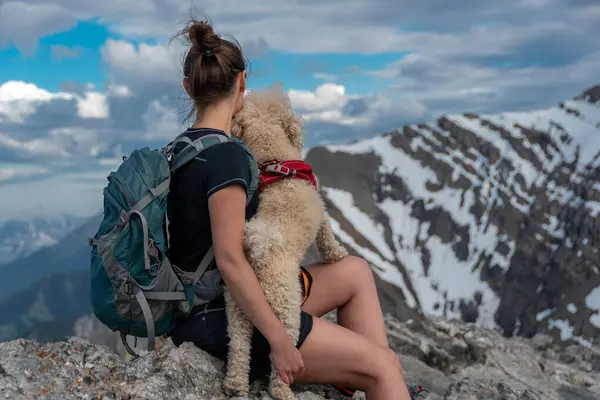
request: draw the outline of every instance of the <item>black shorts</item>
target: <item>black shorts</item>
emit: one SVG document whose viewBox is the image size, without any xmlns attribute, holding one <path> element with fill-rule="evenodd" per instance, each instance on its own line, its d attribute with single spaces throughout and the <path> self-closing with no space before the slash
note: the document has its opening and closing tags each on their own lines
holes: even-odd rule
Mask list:
<svg viewBox="0 0 600 400">
<path fill-rule="evenodd" d="M 229 343 L 229 339 L 227 331 L 228 325 L 226 313 L 224 296 L 221 295 L 207 304 L 196 308 L 188 319 L 176 326 L 170 335 L 174 344 L 178 346 L 184 342 L 192 342 L 201 349 L 222 360 L 227 361 Z M 254 328 L 251 350 L 251 379 L 264 378 L 269 375 L 271 370 L 270 353 L 270 346 L 267 340 L 258 330 Z M 299 336 L 296 346 L 300 348 L 312 329 L 313 323 L 312 316 L 301 310 L 301 322 Z M 300 277 L 305 301 L 309 294 L 312 278 L 307 270 L 303 268 Z"/>
</svg>

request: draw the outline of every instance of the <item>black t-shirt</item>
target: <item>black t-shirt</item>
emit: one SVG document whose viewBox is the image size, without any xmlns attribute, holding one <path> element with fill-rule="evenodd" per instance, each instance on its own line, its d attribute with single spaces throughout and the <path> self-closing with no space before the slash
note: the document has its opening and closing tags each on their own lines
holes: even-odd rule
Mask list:
<svg viewBox="0 0 600 400">
<path fill-rule="evenodd" d="M 178 267 L 185 271 L 195 271 L 204 256 L 212 244 L 212 237 L 208 204 L 208 198 L 217 191 L 234 184 L 243 185 L 246 189 L 250 185 L 251 175 L 250 166 L 244 148 L 234 143 L 223 143 L 209 147 L 203 151 L 195 158 L 174 173 L 170 185 L 170 192 L 168 196 L 168 208 L 170 240 L 169 258 Z M 222 131 L 210 129 L 188 129 L 185 134 L 193 141 L 206 134 L 226 134 Z M 246 209 L 246 220 L 252 218 L 256 213 L 258 205 L 258 196 L 256 192 Z M 215 267 L 214 262 L 211 268 Z"/>
</svg>

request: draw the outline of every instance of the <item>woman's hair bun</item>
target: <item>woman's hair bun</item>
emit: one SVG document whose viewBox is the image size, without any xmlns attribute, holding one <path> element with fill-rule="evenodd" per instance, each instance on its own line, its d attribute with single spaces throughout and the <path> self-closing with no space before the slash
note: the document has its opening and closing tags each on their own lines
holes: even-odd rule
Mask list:
<svg viewBox="0 0 600 400">
<path fill-rule="evenodd" d="M 211 50 L 218 46 L 220 40 L 219 36 L 215 33 L 213 27 L 208 22 L 204 21 L 193 21 L 188 27 L 188 38 L 191 43 L 195 47 L 200 51 Z"/>
</svg>

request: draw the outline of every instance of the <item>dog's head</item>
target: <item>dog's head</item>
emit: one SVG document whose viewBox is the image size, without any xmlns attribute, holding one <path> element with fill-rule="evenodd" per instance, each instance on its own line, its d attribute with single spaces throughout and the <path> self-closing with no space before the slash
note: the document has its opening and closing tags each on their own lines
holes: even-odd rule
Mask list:
<svg viewBox="0 0 600 400">
<path fill-rule="evenodd" d="M 301 119 L 294 114 L 288 97 L 280 84 L 268 88 L 250 92 L 246 97 L 243 109 L 234 116 L 232 127 L 232 135 L 244 141 L 252 152 L 257 162 L 262 163 L 275 160 L 301 159 L 303 144 L 303 125 Z"/>
</svg>

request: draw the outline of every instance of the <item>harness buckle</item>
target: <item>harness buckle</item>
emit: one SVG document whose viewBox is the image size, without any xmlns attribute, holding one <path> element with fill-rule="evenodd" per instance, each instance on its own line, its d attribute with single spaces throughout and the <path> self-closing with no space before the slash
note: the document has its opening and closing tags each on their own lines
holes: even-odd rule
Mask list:
<svg viewBox="0 0 600 400">
<path fill-rule="evenodd" d="M 267 171 L 269 171 L 269 170 L 284 176 L 296 175 L 297 172 L 296 169 L 287 167 L 281 164 L 271 164 L 266 167 Z"/>
<path fill-rule="evenodd" d="M 290 175 L 291 169 L 280 164 L 275 167 L 277 168 L 279 173 L 286 176 Z"/>
</svg>

